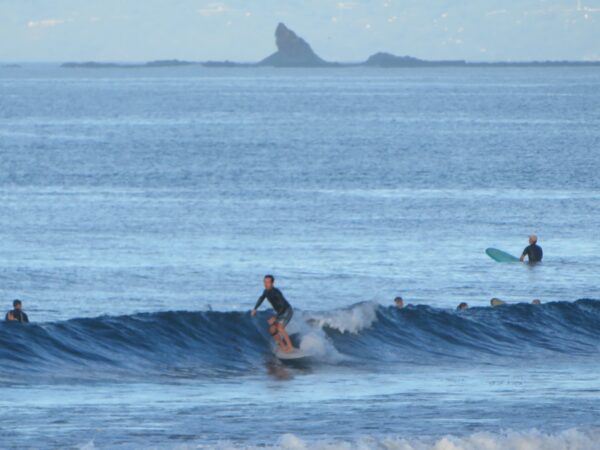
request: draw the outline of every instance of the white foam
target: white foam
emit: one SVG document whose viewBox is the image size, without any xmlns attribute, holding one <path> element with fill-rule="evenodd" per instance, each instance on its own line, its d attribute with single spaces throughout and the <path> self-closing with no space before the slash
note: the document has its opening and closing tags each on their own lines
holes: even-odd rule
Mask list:
<svg viewBox="0 0 600 450">
<path fill-rule="evenodd" d="M 227 449 L 252 449 L 273 450 L 277 449 L 286 450 L 421 450 L 597 450 L 600 446 L 600 430 L 596 429 L 584 431 L 575 429 L 570 429 L 559 433 L 545 433 L 535 430 L 523 432 L 510 431 L 499 433 L 478 432 L 464 437 L 446 436 L 435 439 L 406 439 L 398 437 L 365 437 L 354 440 L 323 440 L 313 441 L 305 440 L 293 434 L 283 434 L 274 445 L 255 447 L 230 443 L 224 443 L 210 448 Z M 209 448 L 202 446 L 196 448 Z"/>
<path fill-rule="evenodd" d="M 94 442 L 94 439 L 91 439 L 90 441 L 83 443 L 75 447 L 79 450 L 92 450 L 96 449 Z"/>
<path fill-rule="evenodd" d="M 376 314 L 378 306 L 377 303 L 371 302 L 363 302 L 346 309 L 342 309 L 320 313 L 314 313 L 311 318 L 313 322 L 316 322 L 321 328 L 325 326 L 339 331 L 343 333 L 351 333 L 355 334 L 364 329 L 371 327 L 373 323 L 378 319 Z"/>
<path fill-rule="evenodd" d="M 324 355 L 327 350 L 326 345 L 326 341 L 320 336 L 315 333 L 311 333 L 302 337 L 300 344 L 300 349 L 308 353 L 315 355 Z"/>
<path fill-rule="evenodd" d="M 300 335 L 299 348 L 309 354 L 313 357 L 329 363 L 338 363 L 346 358 L 338 352 L 321 327 L 316 327 L 307 323 L 307 314 L 297 310 L 287 328 L 289 335 L 296 334 Z"/>
</svg>

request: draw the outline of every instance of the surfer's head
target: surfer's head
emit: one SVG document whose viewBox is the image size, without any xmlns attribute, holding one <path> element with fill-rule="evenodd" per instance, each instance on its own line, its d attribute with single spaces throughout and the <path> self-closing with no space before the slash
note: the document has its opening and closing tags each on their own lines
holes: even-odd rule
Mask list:
<svg viewBox="0 0 600 450">
<path fill-rule="evenodd" d="M 403 308 L 403 306 L 404 306 L 402 297 L 399 296 L 394 299 L 394 302 L 397 308 Z"/>
<path fill-rule="evenodd" d="M 464 310 L 468 309 L 468 304 L 466 302 L 462 302 L 457 306 L 457 310 Z"/>
<path fill-rule="evenodd" d="M 532 245 L 537 243 L 538 239 L 536 235 L 534 234 L 533 234 L 529 236 L 529 243 Z"/>
<path fill-rule="evenodd" d="M 533 305 L 539 305 L 541 304 L 541 300 L 539 299 L 534 299 L 532 302 Z"/>
<path fill-rule="evenodd" d="M 21 300 L 14 300 L 13 302 L 13 306 L 15 310 L 21 310 L 22 308 L 22 304 Z"/>
<path fill-rule="evenodd" d="M 269 274 L 264 276 L 264 288 L 268 290 L 272 288 L 274 283 L 274 276 Z"/>
</svg>

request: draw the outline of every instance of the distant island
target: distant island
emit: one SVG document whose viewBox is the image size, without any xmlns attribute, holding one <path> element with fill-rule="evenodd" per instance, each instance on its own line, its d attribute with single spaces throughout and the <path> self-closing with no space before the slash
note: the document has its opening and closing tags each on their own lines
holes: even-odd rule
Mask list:
<svg viewBox="0 0 600 450">
<path fill-rule="evenodd" d="M 166 67 L 187 65 L 200 64 L 192 62 L 176 60 L 159 60 L 138 64 L 113 63 L 97 62 L 84 62 L 82 63 L 70 62 L 62 64 L 61 67 L 68 68 L 131 68 Z"/>
<path fill-rule="evenodd" d="M 114 68 L 149 68 L 183 66 L 197 65 L 207 67 L 272 67 L 289 68 L 294 67 L 315 68 L 338 67 L 370 67 L 393 68 L 430 67 L 454 67 L 458 66 L 467 67 L 513 66 L 517 67 L 540 66 L 600 66 L 600 61 L 541 61 L 519 62 L 468 62 L 464 60 L 424 60 L 409 56 L 399 56 L 384 52 L 379 52 L 372 55 L 364 62 L 354 63 L 328 62 L 318 56 L 307 42 L 280 22 L 275 30 L 275 40 L 277 51 L 257 63 L 244 63 L 229 61 L 210 61 L 198 62 L 175 60 L 160 60 L 134 64 L 103 62 L 67 62 L 60 66 L 64 68 L 87 68 L 91 69 Z"/>
</svg>

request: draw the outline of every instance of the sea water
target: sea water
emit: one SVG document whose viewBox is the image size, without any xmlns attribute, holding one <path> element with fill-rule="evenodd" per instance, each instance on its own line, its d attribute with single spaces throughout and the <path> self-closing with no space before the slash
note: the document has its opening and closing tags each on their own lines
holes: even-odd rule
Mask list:
<svg viewBox="0 0 600 450">
<path fill-rule="evenodd" d="M 106 448 L 473 449 L 591 449 L 600 447 L 600 242 L 600 71 L 592 67 L 537 68 L 317 69 L 214 69 L 195 67 L 148 69 L 62 69 L 52 64 L 0 69 L 0 301 L 8 311 L 14 298 L 22 299 L 31 324 L 0 323 L 0 448 Z M 314 353 L 314 359 L 291 364 L 276 360 L 266 333 L 267 305 L 255 320 L 248 315 L 269 272 L 297 311 L 289 327 L 298 343 Z M 483 251 L 493 246 L 519 256 L 533 232 L 546 253 L 542 265 L 496 264 Z M 397 311 L 392 302 L 398 294 L 412 307 Z M 509 305 L 493 309 L 488 307 L 490 297 L 503 298 Z M 470 310 L 455 312 L 458 302 L 468 302 Z M 542 306 L 528 304 L 538 297 Z"/>
</svg>

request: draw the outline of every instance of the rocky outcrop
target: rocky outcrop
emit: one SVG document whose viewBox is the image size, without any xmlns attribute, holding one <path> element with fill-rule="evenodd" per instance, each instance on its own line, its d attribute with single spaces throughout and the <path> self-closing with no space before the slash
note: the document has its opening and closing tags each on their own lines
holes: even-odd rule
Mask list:
<svg viewBox="0 0 600 450">
<path fill-rule="evenodd" d="M 285 67 L 322 67 L 329 66 L 332 64 L 325 61 L 316 54 L 308 43 L 291 30 L 286 27 L 283 23 L 279 23 L 275 32 L 277 51 L 268 57 L 259 62 L 258 65 L 264 66 Z"/>
<path fill-rule="evenodd" d="M 107 62 L 69 62 L 61 65 L 65 68 L 150 68 L 183 66 L 196 64 L 208 67 L 253 67 L 260 66 L 283 67 L 306 67 L 310 68 L 327 67 L 353 67 L 360 66 L 390 68 L 453 66 L 485 67 L 506 66 L 524 67 L 533 66 L 600 66 L 600 61 L 543 61 L 521 62 L 467 62 L 463 60 L 424 60 L 409 56 L 399 56 L 384 52 L 375 53 L 364 62 L 354 63 L 341 63 L 327 62 L 318 56 L 307 42 L 283 24 L 279 23 L 275 32 L 277 51 L 258 63 L 241 63 L 229 61 L 215 61 L 195 62 L 175 60 L 162 60 L 143 63 L 132 63 L 128 64 Z M 17 67 L 15 64 L 3 67 Z"/>
</svg>

